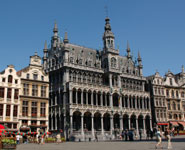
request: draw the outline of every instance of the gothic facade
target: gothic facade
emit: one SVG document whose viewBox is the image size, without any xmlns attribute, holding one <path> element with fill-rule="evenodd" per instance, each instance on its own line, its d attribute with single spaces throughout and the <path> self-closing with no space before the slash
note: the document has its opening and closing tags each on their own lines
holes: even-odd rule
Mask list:
<svg viewBox="0 0 185 150">
<path fill-rule="evenodd" d="M 64 131 L 64 135 L 68 138 L 73 136 L 77 139 L 85 140 L 87 137 L 93 139 L 95 134 L 101 139 L 112 138 L 116 138 L 116 133 L 118 133 L 125 129 L 136 129 L 137 133 L 140 128 L 144 133 L 151 128 L 151 109 L 150 94 L 145 88 L 147 80 L 142 73 L 143 66 L 142 65 L 142 60 L 139 53 L 138 54 L 137 62 L 133 60 L 129 44 L 127 44 L 127 56 L 119 56 L 119 49 L 115 49 L 115 37 L 111 29 L 110 19 L 106 17 L 103 38 L 103 50 L 97 50 L 77 45 L 70 43 L 66 32 L 63 41 L 61 41 L 58 35 L 58 30 L 56 22 L 53 31 L 54 34 L 51 39 L 51 47 L 48 48 L 46 43 L 45 43 L 43 60 L 45 72 L 49 74 L 50 87 L 49 98 L 49 128 L 51 132 Z"/>
</svg>

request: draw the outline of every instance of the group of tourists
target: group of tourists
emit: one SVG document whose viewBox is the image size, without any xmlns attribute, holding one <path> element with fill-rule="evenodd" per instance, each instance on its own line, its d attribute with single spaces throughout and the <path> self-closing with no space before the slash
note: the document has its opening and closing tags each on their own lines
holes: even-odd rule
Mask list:
<svg viewBox="0 0 185 150">
<path fill-rule="evenodd" d="M 173 127 L 171 131 L 167 126 L 164 133 L 163 133 L 161 129 L 162 128 L 158 128 L 157 133 L 156 131 L 157 144 L 155 145 L 155 149 L 159 148 L 163 148 L 162 145 L 162 139 L 163 135 L 168 141 L 167 149 L 168 147 L 168 149 L 172 149 L 171 138 L 172 133 L 173 135 L 173 129 L 174 131 Z"/>
</svg>

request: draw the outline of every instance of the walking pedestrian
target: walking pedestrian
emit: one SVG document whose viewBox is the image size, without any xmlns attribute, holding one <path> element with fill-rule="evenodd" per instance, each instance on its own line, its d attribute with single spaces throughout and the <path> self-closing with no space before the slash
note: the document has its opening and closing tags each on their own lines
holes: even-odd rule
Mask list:
<svg viewBox="0 0 185 150">
<path fill-rule="evenodd" d="M 97 132 L 95 132 L 95 141 L 98 142 L 98 139 Z"/>
<path fill-rule="evenodd" d="M 19 144 L 20 136 L 18 135 L 16 135 L 17 144 Z"/>
<path fill-rule="evenodd" d="M 57 141 L 57 145 L 58 144 L 61 142 L 61 137 L 59 132 L 56 137 Z"/>
<path fill-rule="evenodd" d="M 168 127 L 166 127 L 165 134 L 166 139 L 168 140 L 168 144 L 167 148 L 170 149 L 172 149 L 171 140 L 171 132 Z"/>
<path fill-rule="evenodd" d="M 125 141 L 129 140 L 128 139 L 128 130 L 126 128 L 125 133 Z"/>
<path fill-rule="evenodd" d="M 162 142 L 161 144 L 162 140 L 162 133 L 160 128 L 159 127 L 156 133 L 157 143 L 155 146 L 155 150 L 156 149 L 160 146 L 161 150 L 162 148 Z"/>
<path fill-rule="evenodd" d="M 150 133 L 150 137 L 152 141 L 153 139 L 153 132 L 151 128 Z"/>
<path fill-rule="evenodd" d="M 139 129 L 139 130 L 140 142 L 142 139 L 142 129 Z"/>
</svg>

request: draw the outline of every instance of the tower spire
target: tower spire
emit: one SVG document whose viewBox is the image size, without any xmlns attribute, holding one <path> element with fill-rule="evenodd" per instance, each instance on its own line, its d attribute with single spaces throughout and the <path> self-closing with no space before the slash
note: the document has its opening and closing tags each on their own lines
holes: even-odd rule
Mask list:
<svg viewBox="0 0 185 150">
<path fill-rule="evenodd" d="M 47 50 L 47 41 L 45 39 L 44 50 Z"/>
<path fill-rule="evenodd" d="M 58 34 L 58 29 L 56 21 L 55 20 L 53 31 L 55 34 L 57 32 Z"/>
<path fill-rule="evenodd" d="M 65 34 L 63 42 L 65 43 L 69 43 L 67 32 L 65 32 Z"/>
<path fill-rule="evenodd" d="M 182 65 L 182 73 L 184 73 L 184 65 Z"/>
<path fill-rule="evenodd" d="M 143 68 L 142 61 L 139 50 L 138 52 L 138 60 L 137 58 L 138 62 L 138 67 L 140 76 L 142 76 L 142 70 Z"/>
<path fill-rule="evenodd" d="M 54 35 L 53 36 L 53 40 L 52 44 L 55 49 L 57 47 L 58 35 L 58 29 L 56 21 L 55 22 L 53 30 Z"/>
<path fill-rule="evenodd" d="M 128 40 L 127 41 L 127 58 L 131 58 L 130 52 L 131 50 L 130 51 L 130 46 Z"/>
</svg>

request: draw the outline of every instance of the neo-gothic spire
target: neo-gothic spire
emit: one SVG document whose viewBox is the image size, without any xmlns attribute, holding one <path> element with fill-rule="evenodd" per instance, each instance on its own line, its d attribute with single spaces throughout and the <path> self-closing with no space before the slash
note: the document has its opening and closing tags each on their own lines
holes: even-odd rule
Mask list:
<svg viewBox="0 0 185 150">
<path fill-rule="evenodd" d="M 44 48 L 44 50 L 47 50 L 47 41 L 45 41 Z"/>
<path fill-rule="evenodd" d="M 52 39 L 53 39 L 52 45 L 55 49 L 57 47 L 58 35 L 58 29 L 56 21 L 54 25 L 53 32 L 54 34 Z"/>
<path fill-rule="evenodd" d="M 142 61 L 139 50 L 138 52 L 138 62 L 141 62 Z"/>
<path fill-rule="evenodd" d="M 105 31 L 103 37 L 104 44 L 104 48 L 105 50 L 110 49 L 115 49 L 114 37 L 115 39 L 113 32 L 111 30 L 111 26 L 109 21 L 111 20 L 107 17 L 106 16 L 105 23 L 105 28 L 104 26 Z"/>
<path fill-rule="evenodd" d="M 107 17 L 106 16 L 105 23 L 106 21 L 105 26 L 105 31 L 111 31 L 111 26 L 109 21 L 111 20 Z"/>
<path fill-rule="evenodd" d="M 65 43 L 69 43 L 67 32 L 65 32 L 65 34 L 63 42 Z"/>
<path fill-rule="evenodd" d="M 184 73 L 184 65 L 182 65 L 182 73 Z"/>
<path fill-rule="evenodd" d="M 131 51 L 130 48 L 129 42 L 127 40 L 127 58 L 131 58 L 130 51 Z"/>
<path fill-rule="evenodd" d="M 44 59 L 46 59 L 48 50 L 47 45 L 47 41 L 45 41 L 43 52 L 44 52 Z"/>
<path fill-rule="evenodd" d="M 54 33 L 58 32 L 58 30 L 57 23 L 55 22 L 53 30 Z"/>
</svg>

